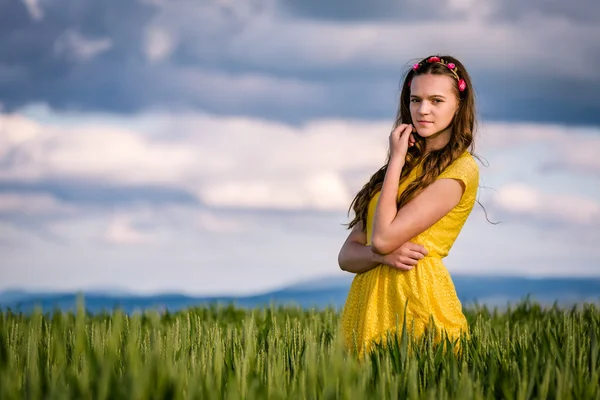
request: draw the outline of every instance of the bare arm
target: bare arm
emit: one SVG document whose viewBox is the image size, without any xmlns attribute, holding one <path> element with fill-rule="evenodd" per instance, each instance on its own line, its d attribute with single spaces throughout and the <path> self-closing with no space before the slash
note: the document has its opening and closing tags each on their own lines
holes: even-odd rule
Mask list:
<svg viewBox="0 0 600 400">
<path fill-rule="evenodd" d="M 342 247 L 338 256 L 338 262 L 341 269 L 345 271 L 358 274 L 366 272 L 382 264 L 404 271 L 408 271 L 416 266 L 419 260 L 428 254 L 428 251 L 421 245 L 409 242 L 405 243 L 391 253 L 386 255 L 377 254 L 370 245 L 367 245 L 366 235 L 362 231 L 362 223 L 359 222 L 352 230 Z"/>
<path fill-rule="evenodd" d="M 391 222 L 386 221 L 380 218 L 379 224 L 374 225 L 372 243 L 374 251 L 381 254 L 388 254 L 402 244 L 426 230 L 438 221 L 458 204 L 465 188 L 462 182 L 454 179 L 439 179 L 429 186 L 399 210 Z M 377 207 L 386 206 L 384 214 L 388 219 L 392 208 L 391 202 L 385 203 L 379 202 Z"/>
<path fill-rule="evenodd" d="M 362 273 L 374 268 L 382 262 L 382 257 L 378 254 L 373 253 L 370 246 L 366 244 L 367 240 L 366 234 L 362 230 L 363 225 L 360 221 L 353 228 L 343 245 L 338 256 L 338 263 L 341 269 L 348 272 L 357 273 Z"/>
</svg>

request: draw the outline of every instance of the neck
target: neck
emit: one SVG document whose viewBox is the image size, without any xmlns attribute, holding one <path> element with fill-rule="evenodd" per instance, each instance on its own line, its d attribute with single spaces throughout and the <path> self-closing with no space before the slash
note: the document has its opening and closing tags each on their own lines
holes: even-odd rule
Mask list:
<svg viewBox="0 0 600 400">
<path fill-rule="evenodd" d="M 427 138 L 425 142 L 425 151 L 428 152 L 440 149 L 447 145 L 450 139 L 452 132 L 450 128 L 443 131 L 437 133 Z"/>
</svg>

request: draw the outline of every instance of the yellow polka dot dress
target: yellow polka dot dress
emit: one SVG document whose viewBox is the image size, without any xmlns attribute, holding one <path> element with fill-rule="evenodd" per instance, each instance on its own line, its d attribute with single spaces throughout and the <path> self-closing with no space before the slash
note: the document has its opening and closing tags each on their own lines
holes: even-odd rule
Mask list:
<svg viewBox="0 0 600 400">
<path fill-rule="evenodd" d="M 450 178 L 462 181 L 466 188 L 459 203 L 439 221 L 410 241 L 422 245 L 430 252 L 410 271 L 403 271 L 381 264 L 366 272 L 356 275 L 353 280 L 342 313 L 340 322 L 346 345 L 349 350 L 357 349 L 362 356 L 372 348 L 373 342 L 382 343 L 387 332 L 395 333 L 397 325 L 400 333 L 405 315 L 408 329 L 414 329 L 415 336 L 421 335 L 427 326 L 431 316 L 438 329 L 436 340 L 441 339 L 441 329 L 452 339 L 457 339 L 461 332 L 468 334 L 468 325 L 450 275 L 442 260 L 449 252 L 473 208 L 479 184 L 479 169 L 473 157 L 469 152 L 465 152 L 441 173 L 438 179 Z M 367 237 L 370 241 L 373 225 L 373 218 L 379 195 L 379 192 L 370 200 L 367 219 Z M 414 180 L 419 172 L 418 166 L 399 186 L 399 195 Z"/>
</svg>

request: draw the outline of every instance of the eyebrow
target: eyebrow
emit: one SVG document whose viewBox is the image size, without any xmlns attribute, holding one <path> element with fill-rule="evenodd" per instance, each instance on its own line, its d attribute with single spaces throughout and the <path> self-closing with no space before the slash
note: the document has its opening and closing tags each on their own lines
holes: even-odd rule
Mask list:
<svg viewBox="0 0 600 400">
<path fill-rule="evenodd" d="M 437 98 L 435 97 L 439 98 L 446 99 L 446 97 L 442 95 L 438 94 L 433 95 L 429 96 L 429 98 Z M 412 95 L 409 97 L 414 98 L 420 99 L 421 97 L 416 95 Z"/>
</svg>

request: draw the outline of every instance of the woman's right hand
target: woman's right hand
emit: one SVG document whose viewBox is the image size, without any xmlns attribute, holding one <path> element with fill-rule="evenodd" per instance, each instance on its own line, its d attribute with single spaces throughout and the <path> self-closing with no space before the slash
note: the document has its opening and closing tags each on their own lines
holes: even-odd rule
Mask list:
<svg viewBox="0 0 600 400">
<path fill-rule="evenodd" d="M 407 152 L 409 147 L 411 147 L 415 144 L 415 140 L 413 132 L 417 132 L 412 124 L 400 124 L 390 133 L 389 138 L 389 142 L 390 154 L 392 158 L 396 157 L 403 161 L 405 160 Z"/>
<path fill-rule="evenodd" d="M 393 252 L 385 255 L 377 255 L 377 260 L 382 264 L 404 271 L 408 271 L 412 269 L 417 265 L 418 261 L 424 258 L 429 252 L 422 246 L 418 244 L 410 242 L 406 242 Z"/>
</svg>

